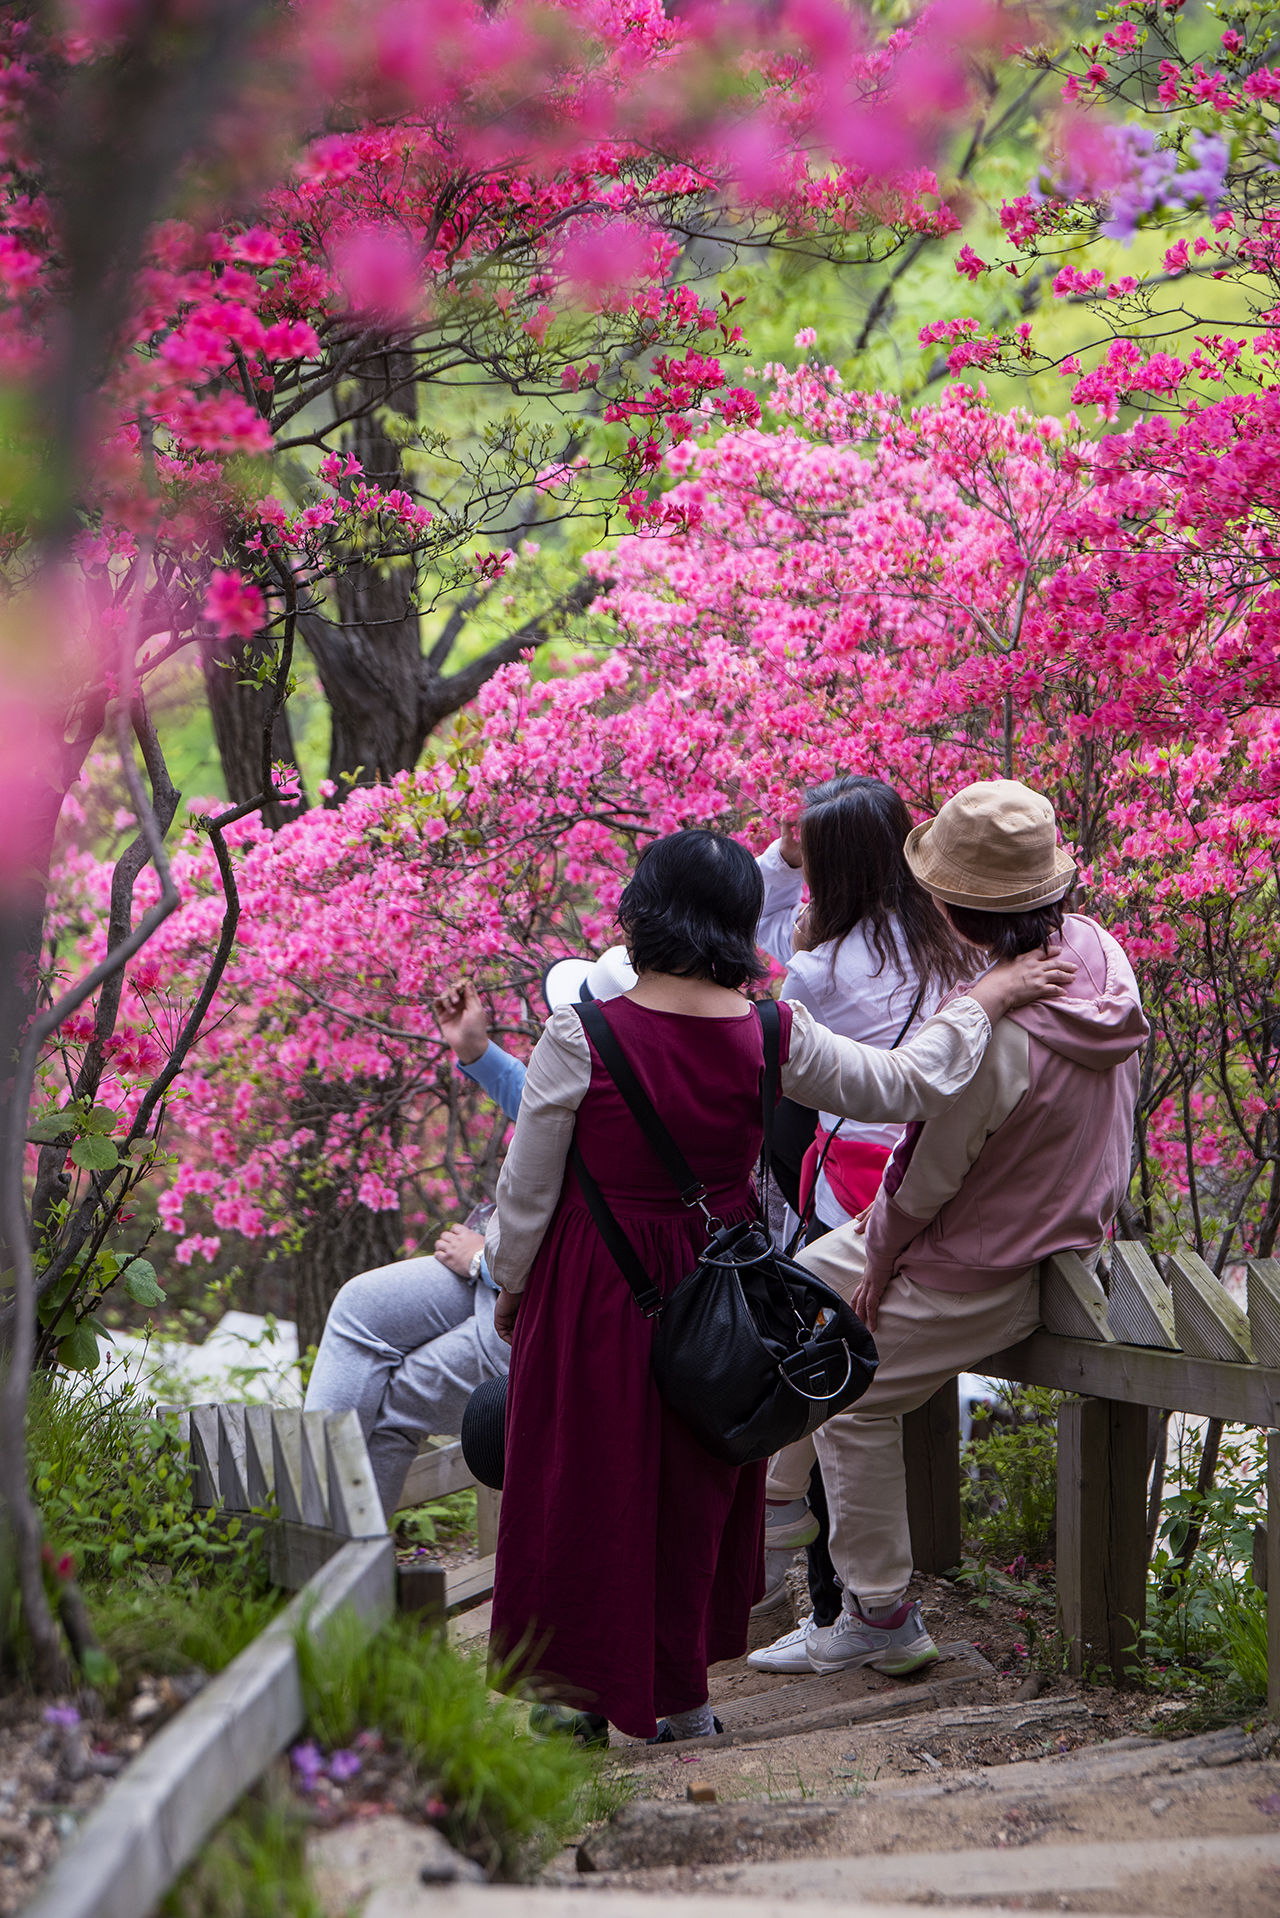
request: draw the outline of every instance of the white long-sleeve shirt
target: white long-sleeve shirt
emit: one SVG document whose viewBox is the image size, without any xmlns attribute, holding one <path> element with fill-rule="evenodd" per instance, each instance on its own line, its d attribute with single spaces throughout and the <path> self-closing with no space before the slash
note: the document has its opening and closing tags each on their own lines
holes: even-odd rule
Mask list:
<svg viewBox="0 0 1280 1918">
<path fill-rule="evenodd" d="M 882 962 L 861 927 L 855 927 L 838 946 L 828 941 L 811 951 L 792 951 L 792 937 L 802 909 L 803 875 L 784 860 L 777 840 L 757 860 L 764 881 L 765 902 L 757 932 L 758 944 L 787 969 L 781 997 L 807 1007 L 817 1021 L 844 1037 L 885 1049 L 891 1048 L 910 1012 L 920 985 L 913 967 Z M 844 1124 L 840 1137 L 893 1149 L 902 1127 L 852 1119 Z M 831 1226 L 848 1218 L 822 1175 L 815 1200 L 819 1218 Z M 931 987 L 920 1004 L 920 1020 L 934 1013 L 943 995 L 940 988 Z M 819 1122 L 828 1131 L 836 1125 L 840 1115 L 823 1110 Z"/>
<path fill-rule="evenodd" d="M 900 1129 L 903 1122 L 940 1115 L 969 1081 L 986 1050 L 993 1029 L 977 1001 L 961 995 L 892 1052 L 845 1039 L 817 1024 L 801 1002 L 795 1006 L 788 1062 L 781 1068 L 781 1092 L 801 1102 Z M 578 1108 L 591 1082 L 591 1054 L 581 1021 L 570 1006 L 553 1013 L 531 1055 L 518 1121 L 497 1187 L 497 1208 L 486 1234 L 485 1260 L 496 1283 L 511 1294 L 521 1291 L 560 1196 Z"/>
</svg>

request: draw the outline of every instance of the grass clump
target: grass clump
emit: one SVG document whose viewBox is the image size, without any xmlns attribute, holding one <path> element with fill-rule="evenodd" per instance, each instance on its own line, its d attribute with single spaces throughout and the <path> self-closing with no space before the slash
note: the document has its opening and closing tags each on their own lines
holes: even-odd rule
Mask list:
<svg viewBox="0 0 1280 1918">
<path fill-rule="evenodd" d="M 284 1779 L 274 1774 L 244 1800 L 202 1848 L 198 1857 L 169 1890 L 159 1909 L 163 1918 L 300 1918 L 324 1918 L 324 1912 L 313 1887 L 305 1858 L 306 1814 L 293 1800 Z"/>
<path fill-rule="evenodd" d="M 409 1761 L 428 1794 L 439 1797 L 449 1809 L 441 1827 L 456 1847 L 477 1859 L 494 1878 L 525 1878 L 596 1811 L 602 1795 L 591 1788 L 598 1765 L 569 1739 L 531 1735 L 524 1705 L 490 1691 L 482 1658 L 455 1651 L 442 1634 L 425 1633 L 408 1620 L 395 1620 L 372 1642 L 354 1615 L 338 1614 L 317 1642 L 299 1635 L 299 1662 L 310 1731 L 325 1747 L 349 1747 L 360 1730 L 375 1729 Z"/>
</svg>

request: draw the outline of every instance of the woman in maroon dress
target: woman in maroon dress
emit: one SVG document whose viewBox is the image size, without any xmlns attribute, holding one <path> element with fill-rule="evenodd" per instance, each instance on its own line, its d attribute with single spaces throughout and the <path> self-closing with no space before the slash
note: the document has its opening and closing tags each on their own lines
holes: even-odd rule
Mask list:
<svg viewBox="0 0 1280 1918">
<path fill-rule="evenodd" d="M 760 1580 L 765 1461 L 735 1469 L 709 1455 L 659 1397 L 649 1369 L 653 1329 L 600 1238 L 566 1158 L 574 1139 L 611 1209 L 664 1294 L 690 1270 L 707 1238 L 702 1212 L 683 1206 L 569 1007 L 554 1013 L 535 1049 L 486 1247 L 490 1270 L 502 1289 L 494 1324 L 513 1339 L 506 1432 L 506 1472 L 495 1577 L 492 1647 L 549 1695 L 605 1718 L 632 1736 L 690 1737 L 712 1732 L 707 1665 L 742 1653 Z M 753 937 L 763 901 L 759 871 L 744 847 L 715 833 L 693 831 L 655 842 L 642 856 L 618 909 L 638 985 L 603 1009 L 634 1070 L 704 1186 L 710 1211 L 727 1223 L 750 1215 L 760 1146 L 761 1031 L 741 987 L 762 973 Z M 945 1108 L 977 1068 L 995 1019 L 1015 1004 L 1054 993 L 1069 974 L 1055 962 L 1032 956 L 994 971 L 894 1053 L 862 1046 L 817 1027 L 804 1007 L 782 1006 L 782 1091 L 799 1102 L 869 1120 L 922 1120 Z"/>
</svg>

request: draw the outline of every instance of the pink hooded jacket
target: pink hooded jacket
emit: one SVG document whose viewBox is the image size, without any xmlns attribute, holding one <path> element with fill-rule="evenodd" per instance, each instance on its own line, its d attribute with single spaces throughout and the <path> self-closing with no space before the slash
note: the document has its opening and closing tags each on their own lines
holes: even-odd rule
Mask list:
<svg viewBox="0 0 1280 1918">
<path fill-rule="evenodd" d="M 1063 945 L 1079 966 L 1068 996 L 1017 1010 L 998 1024 L 980 1069 L 944 1115 L 909 1128 L 894 1150 L 867 1225 L 867 1275 L 903 1274 L 922 1286 L 947 1291 L 985 1290 L 1011 1282 L 1054 1251 L 1093 1251 L 1106 1235 L 1130 1179 L 1133 1120 L 1139 1080 L 1140 1052 L 1148 1032 L 1131 966 L 1116 940 L 1089 918 L 1070 914 L 1064 922 Z"/>
</svg>

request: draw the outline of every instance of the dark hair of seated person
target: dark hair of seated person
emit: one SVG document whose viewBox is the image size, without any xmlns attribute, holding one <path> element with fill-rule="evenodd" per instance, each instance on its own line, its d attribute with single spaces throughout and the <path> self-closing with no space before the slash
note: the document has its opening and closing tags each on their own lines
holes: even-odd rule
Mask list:
<svg viewBox="0 0 1280 1918">
<path fill-rule="evenodd" d="M 644 849 L 619 902 L 618 915 L 636 971 L 705 979 L 728 988 L 762 980 L 766 971 L 756 947 L 756 929 L 763 905 L 763 881 L 755 860 L 742 844 L 722 834 L 694 828 L 659 839 Z"/>
<path fill-rule="evenodd" d="M 1020 912 L 994 912 L 947 904 L 946 911 L 957 931 L 967 940 L 986 949 L 994 962 L 1014 958 L 1045 946 L 1052 935 L 1062 929 L 1065 902 L 1057 901 Z"/>
</svg>

